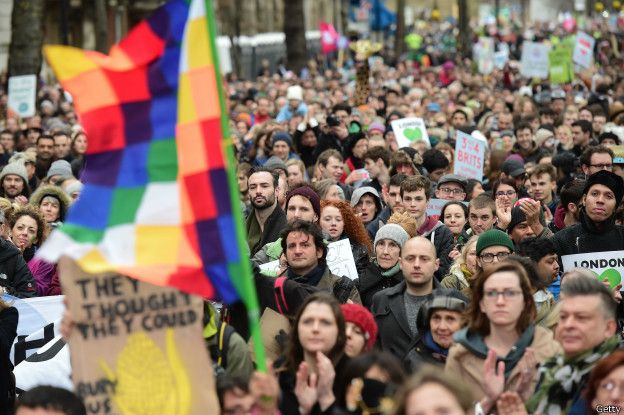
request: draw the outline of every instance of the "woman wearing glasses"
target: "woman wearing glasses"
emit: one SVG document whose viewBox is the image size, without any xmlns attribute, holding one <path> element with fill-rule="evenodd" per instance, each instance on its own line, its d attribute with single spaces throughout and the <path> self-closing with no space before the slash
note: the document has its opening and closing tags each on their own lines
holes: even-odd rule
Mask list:
<svg viewBox="0 0 624 415">
<path fill-rule="evenodd" d="M 586 401 L 588 405 L 588 413 L 599 413 L 607 410 L 607 408 L 622 408 L 624 405 L 624 351 L 619 350 L 602 359 L 593 369 L 589 379 L 587 389 L 585 393 Z"/>
<path fill-rule="evenodd" d="M 451 347 L 444 371 L 463 384 L 470 386 L 472 399 L 477 401 L 482 412 L 487 413 L 493 408 L 502 391 L 522 389 L 518 392 L 532 392 L 534 388 L 533 381 L 537 364 L 561 351 L 561 347 L 553 338 L 552 332 L 534 324 L 536 312 L 530 281 L 524 268 L 515 261 L 507 260 L 487 268 L 472 288 L 472 300 L 467 311 L 469 325 L 455 334 L 456 344 Z"/>
</svg>

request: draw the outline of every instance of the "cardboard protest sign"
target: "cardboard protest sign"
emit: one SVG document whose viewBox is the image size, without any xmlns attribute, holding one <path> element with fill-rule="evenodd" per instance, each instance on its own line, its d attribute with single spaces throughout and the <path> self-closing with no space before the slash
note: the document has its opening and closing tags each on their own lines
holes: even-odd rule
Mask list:
<svg viewBox="0 0 624 415">
<path fill-rule="evenodd" d="M 346 276 L 353 280 L 357 279 L 358 275 L 352 250 L 349 239 L 344 239 L 328 244 L 328 249 L 326 259 L 327 264 L 330 270 L 334 275 L 341 276 Z"/>
<path fill-rule="evenodd" d="M 556 84 L 561 84 L 571 82 L 574 77 L 574 70 L 572 62 L 572 53 L 570 49 L 564 46 L 561 46 L 549 52 L 549 74 L 551 83 Z"/>
<path fill-rule="evenodd" d="M 435 216 L 435 215 L 439 216 L 441 212 L 442 209 L 446 203 L 450 202 L 449 200 L 443 199 L 431 198 L 428 202 L 426 209 L 426 214 L 429 216 Z M 461 202 L 465 205 L 468 206 L 468 202 Z"/>
<path fill-rule="evenodd" d="M 593 52 L 595 43 L 595 39 L 587 33 L 580 31 L 578 31 L 576 35 L 576 41 L 574 49 L 572 58 L 573 62 L 581 67 L 586 69 L 590 67 L 592 63 L 593 57 Z"/>
<path fill-rule="evenodd" d="M 412 143 L 422 140 L 430 147 L 430 142 L 424 121 L 420 118 L 411 117 L 413 118 L 405 118 L 392 121 L 391 126 L 396 137 L 399 147 L 410 147 Z"/>
<path fill-rule="evenodd" d="M 587 268 L 594 272 L 599 280 L 602 281 L 607 278 L 612 288 L 622 282 L 622 275 L 624 275 L 624 251 L 607 251 L 605 252 L 586 253 L 573 255 L 566 255 L 561 257 L 563 267 L 564 271 L 569 271 L 575 268 Z"/>
<path fill-rule="evenodd" d="M 37 80 L 36 75 L 22 75 L 20 76 L 10 76 L 8 82 L 8 105 L 9 111 L 14 113 L 22 117 L 30 117 L 35 115 L 36 111 L 35 103 Z"/>
<path fill-rule="evenodd" d="M 481 74 L 490 74 L 494 70 L 495 58 L 495 48 L 494 39 L 490 37 L 480 37 L 477 44 L 475 46 L 475 56 L 478 65 L 478 69 Z"/>
<path fill-rule="evenodd" d="M 536 42 L 523 41 L 520 72 L 522 76 L 529 78 L 535 77 L 544 79 L 548 77 L 548 70 L 549 58 L 548 54 L 550 49 L 548 45 Z"/>
<path fill-rule="evenodd" d="M 71 355 L 72 377 L 77 394 L 84 400 L 88 414 L 182 414 L 203 413 L 210 408 L 218 408 L 212 368 L 202 334 L 203 303 L 201 298 L 183 293 L 175 289 L 157 286 L 112 273 L 92 275 L 84 273 L 73 261 L 64 258 L 60 261 L 61 281 L 75 324 L 69 343 Z"/>
<path fill-rule="evenodd" d="M 486 142 L 476 136 L 466 134 L 458 130 L 456 142 L 454 161 L 454 173 L 462 176 L 466 178 L 470 178 L 478 180 L 482 180 L 486 146 Z"/>
</svg>

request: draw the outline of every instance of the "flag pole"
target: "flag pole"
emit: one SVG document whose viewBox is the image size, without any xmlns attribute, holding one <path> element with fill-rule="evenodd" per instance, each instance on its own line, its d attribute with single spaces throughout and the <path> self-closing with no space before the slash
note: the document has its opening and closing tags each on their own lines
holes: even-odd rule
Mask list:
<svg viewBox="0 0 624 415">
<path fill-rule="evenodd" d="M 231 138 L 229 132 L 229 125 L 226 107 L 216 42 L 216 24 L 212 0 L 205 0 L 206 14 L 208 27 L 209 43 L 211 51 L 218 91 L 221 117 L 221 127 L 223 138 L 222 143 L 226 157 L 228 186 L 230 191 L 230 200 L 233 220 L 235 225 L 237 243 L 240 257 L 248 249 L 245 245 L 246 240 L 241 210 L 237 207 L 240 202 L 238 195 L 239 191 L 234 167 L 235 162 Z M 260 329 L 260 320 L 258 300 L 252 276 L 250 263 L 248 259 L 242 257 L 240 264 L 239 275 L 231 276 L 233 282 L 246 306 L 249 325 L 253 342 L 257 368 L 261 372 L 267 372 L 265 352 Z"/>
</svg>

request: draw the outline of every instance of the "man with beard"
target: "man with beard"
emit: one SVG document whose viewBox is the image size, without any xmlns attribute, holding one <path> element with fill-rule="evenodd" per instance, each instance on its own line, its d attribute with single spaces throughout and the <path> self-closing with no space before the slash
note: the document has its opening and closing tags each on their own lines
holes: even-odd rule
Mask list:
<svg viewBox="0 0 624 415">
<path fill-rule="evenodd" d="M 252 256 L 267 243 L 277 239 L 281 231 L 286 224 L 286 216 L 284 212 L 277 204 L 276 192 L 278 188 L 279 177 L 277 173 L 267 168 L 255 168 L 250 171 L 248 178 L 248 194 L 252 209 L 246 221 L 246 227 L 250 252 Z"/>
<path fill-rule="evenodd" d="M 28 176 L 23 161 L 17 161 L 6 165 L 0 174 L 0 182 L 2 186 L 2 193 L 0 196 L 6 198 L 12 202 L 16 202 L 20 204 L 27 204 L 31 191 L 28 185 Z"/>
<path fill-rule="evenodd" d="M 49 135 L 41 135 L 37 140 L 36 149 L 37 153 L 36 160 L 36 174 L 39 180 L 41 180 L 45 178 L 49 169 L 54 158 L 54 148 L 55 142 L 53 137 Z"/>
</svg>

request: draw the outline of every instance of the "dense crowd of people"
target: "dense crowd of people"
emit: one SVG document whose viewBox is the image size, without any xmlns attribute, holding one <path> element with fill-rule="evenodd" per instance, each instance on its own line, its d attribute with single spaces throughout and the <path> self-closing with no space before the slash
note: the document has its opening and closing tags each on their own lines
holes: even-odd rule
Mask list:
<svg viewBox="0 0 624 415">
<path fill-rule="evenodd" d="M 271 363 L 269 373 L 257 373 L 247 344 L 250 335 L 243 304 L 221 306 L 206 301 L 203 334 L 214 365 L 222 414 L 372 414 L 497 413 L 506 415 L 619 412 L 624 404 L 624 353 L 621 349 L 624 316 L 620 281 L 601 280 L 594 271 L 582 268 L 563 269 L 562 257 L 581 254 L 590 259 L 612 251 L 624 252 L 624 147 L 624 82 L 618 61 L 603 58 L 613 52 L 599 40 L 596 47 L 597 65 L 570 84 L 559 85 L 522 78 L 514 58 L 488 76 L 478 73 L 470 60 L 448 60 L 431 67 L 409 59 L 390 66 L 375 60 L 370 67 L 370 94 L 365 105 L 354 105 L 354 67 L 326 68 L 313 61 L 302 74 L 262 72 L 253 82 L 230 77 L 226 86 L 231 133 L 237 161 L 236 172 L 256 288 L 262 311 L 262 329 Z M 72 202 L 80 196 L 87 140 L 68 96 L 56 85 L 40 88 L 38 115 L 28 119 L 6 116 L 0 132 L 0 285 L 2 292 L 21 298 L 62 294 L 56 265 L 33 257 L 52 229 L 62 224 Z M 454 169 L 457 132 L 483 135 L 487 141 L 482 180 L 469 179 Z M 401 148 L 391 121 L 415 116 L 424 120 L 429 138 Z M 357 278 L 333 274 L 327 244 L 346 240 L 351 247 Z M 17 314 L 10 304 L 0 303 L 1 349 L 6 356 L 16 335 Z M 445 201 L 439 212 L 430 210 L 432 198 Z M 42 392 L 63 400 L 61 391 L 47 389 Z"/>
</svg>

